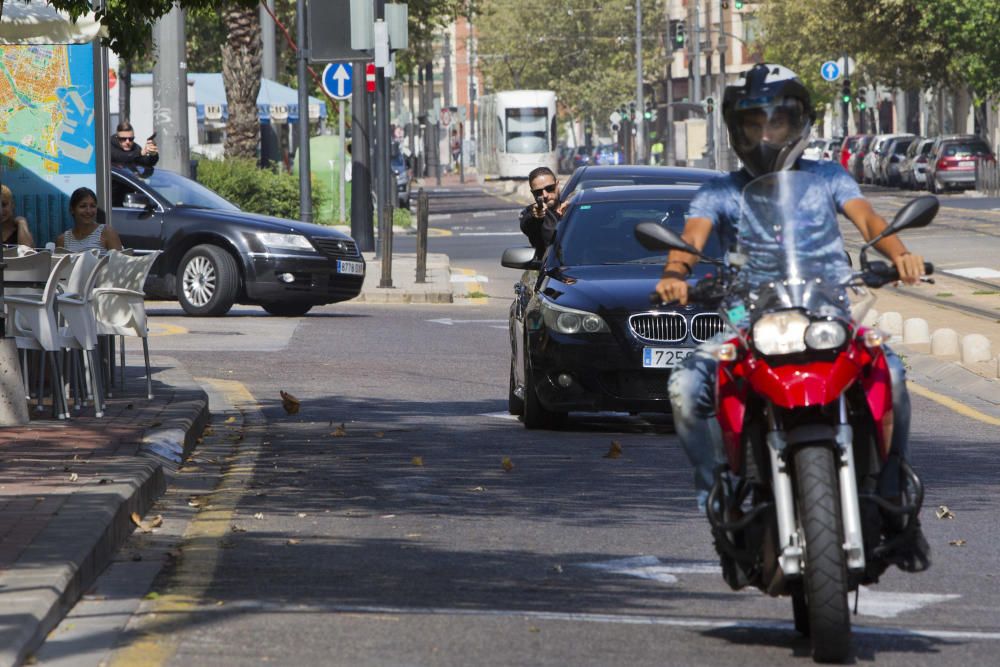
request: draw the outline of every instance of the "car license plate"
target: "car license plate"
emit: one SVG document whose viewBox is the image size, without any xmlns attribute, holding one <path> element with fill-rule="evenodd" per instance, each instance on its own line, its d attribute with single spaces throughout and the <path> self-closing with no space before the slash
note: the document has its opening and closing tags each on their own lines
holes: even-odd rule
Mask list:
<svg viewBox="0 0 1000 667">
<path fill-rule="evenodd" d="M 643 350 L 643 367 L 650 368 L 673 368 L 695 351 L 695 348 L 661 348 L 645 347 Z"/>
<path fill-rule="evenodd" d="M 971 168 L 975 167 L 975 160 L 966 160 L 964 161 L 959 161 L 958 166 L 961 168 Z"/>
<path fill-rule="evenodd" d="M 364 275 L 364 265 L 360 262 L 341 260 L 337 260 L 337 272 L 343 274 L 360 275 Z"/>
</svg>

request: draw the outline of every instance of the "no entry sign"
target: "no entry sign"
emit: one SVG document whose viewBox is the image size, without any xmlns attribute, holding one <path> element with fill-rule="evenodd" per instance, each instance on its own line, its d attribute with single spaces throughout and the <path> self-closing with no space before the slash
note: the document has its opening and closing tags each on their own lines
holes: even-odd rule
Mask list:
<svg viewBox="0 0 1000 667">
<path fill-rule="evenodd" d="M 366 73 L 365 78 L 366 84 L 366 88 L 369 93 L 375 93 L 375 81 L 376 83 L 375 67 L 374 63 L 370 62 L 366 64 Z"/>
</svg>

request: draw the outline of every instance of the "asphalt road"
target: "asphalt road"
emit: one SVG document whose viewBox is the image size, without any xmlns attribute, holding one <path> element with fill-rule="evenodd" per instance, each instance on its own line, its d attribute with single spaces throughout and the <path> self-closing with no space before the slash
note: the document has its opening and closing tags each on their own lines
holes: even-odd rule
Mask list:
<svg viewBox="0 0 1000 667">
<path fill-rule="evenodd" d="M 218 491 L 200 499 L 195 528 L 146 591 L 108 581 L 98 587 L 109 597 L 134 598 L 137 608 L 125 630 L 102 638 L 119 646 L 108 664 L 245 665 L 267 663 L 306 665 L 765 665 L 809 663 L 808 643 L 793 633 L 789 600 L 729 590 L 719 575 L 707 524 L 695 510 L 689 468 L 666 419 L 575 414 L 562 432 L 531 432 L 505 414 L 509 349 L 505 322 L 513 273 L 496 265 L 502 247 L 519 244 L 514 214 L 470 215 L 477 211 L 514 209 L 511 203 L 467 197 L 435 198 L 436 226 L 453 234 L 431 238 L 431 250 L 490 278 L 486 303 L 427 306 L 343 304 L 317 309 L 304 318 L 269 318 L 256 308 L 242 308 L 225 318 L 191 320 L 170 304 L 153 308 L 153 353 L 171 355 L 223 395 L 214 428 L 221 440 L 229 414 L 238 433 L 224 436 L 236 453 Z M 996 429 L 914 395 L 913 459 L 927 486 L 925 529 L 933 548 L 934 568 L 921 575 L 888 572 L 880 585 L 861 593 L 855 633 L 856 661 L 885 665 L 992 664 L 1000 644 L 1000 592 L 995 545 L 1000 537 L 1000 492 L 995 463 Z M 95 664 L 58 651 L 62 629 L 54 632 L 40 664 Z M 175 494 L 158 511 L 196 516 Z M 302 403 L 297 415 L 284 411 L 278 391 L 292 392 Z M 936 520 L 932 512 L 947 504 L 956 519 Z M 622 446 L 621 458 L 605 458 L 613 440 Z"/>
</svg>

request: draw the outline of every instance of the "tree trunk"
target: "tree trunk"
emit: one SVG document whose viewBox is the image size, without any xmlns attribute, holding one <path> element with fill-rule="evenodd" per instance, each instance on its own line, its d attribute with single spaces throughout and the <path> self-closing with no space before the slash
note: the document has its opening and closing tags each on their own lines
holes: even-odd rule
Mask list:
<svg viewBox="0 0 1000 667">
<path fill-rule="evenodd" d="M 230 3 L 223 11 L 223 22 L 229 38 L 222 48 L 222 68 L 228 106 L 228 117 L 224 150 L 227 157 L 257 158 L 260 133 L 256 99 L 259 92 L 262 69 L 262 54 L 261 31 L 257 7 L 246 8 Z"/>
</svg>

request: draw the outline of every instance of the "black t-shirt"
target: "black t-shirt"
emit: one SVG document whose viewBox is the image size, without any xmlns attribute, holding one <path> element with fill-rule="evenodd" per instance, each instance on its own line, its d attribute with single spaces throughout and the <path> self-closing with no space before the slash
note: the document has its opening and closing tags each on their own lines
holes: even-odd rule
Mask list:
<svg viewBox="0 0 1000 667">
<path fill-rule="evenodd" d="M 541 257 L 549 246 L 554 242 L 556 230 L 559 219 L 558 215 L 552 209 L 548 209 L 544 219 L 535 218 L 532 210 L 535 206 L 531 205 L 524 208 L 521 212 L 519 218 L 520 230 L 527 236 L 529 241 L 536 251 L 537 256 Z"/>
</svg>

